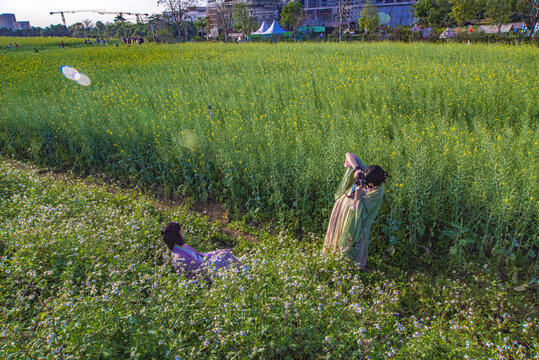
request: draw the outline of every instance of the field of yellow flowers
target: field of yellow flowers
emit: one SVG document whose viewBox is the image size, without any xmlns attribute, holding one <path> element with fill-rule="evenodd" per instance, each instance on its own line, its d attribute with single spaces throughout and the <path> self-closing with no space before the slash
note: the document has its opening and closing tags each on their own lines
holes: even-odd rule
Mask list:
<svg viewBox="0 0 539 360">
<path fill-rule="evenodd" d="M 536 261 L 539 241 L 539 78 L 539 48 L 524 46 L 378 43 L 374 44 L 199 44 L 123 46 L 85 46 L 79 43 L 62 49 L 53 44 L 36 53 L 31 51 L 32 43 L 18 51 L 4 47 L 14 39 L 0 39 L 0 105 L 0 153 L 31 159 L 44 165 L 86 173 L 104 173 L 122 181 L 160 189 L 169 197 L 176 194 L 202 201 L 213 199 L 225 204 L 235 215 L 285 225 L 289 228 L 321 233 L 325 227 L 334 201 L 333 191 L 343 171 L 344 153 L 355 152 L 366 164 L 379 164 L 391 174 L 383 206 L 372 231 L 374 250 L 385 254 L 394 265 L 427 264 L 440 260 L 459 266 L 473 259 L 504 267 L 517 283 L 539 279 Z M 69 64 L 90 77 L 92 85 L 85 88 L 63 77 L 58 69 Z"/>
</svg>

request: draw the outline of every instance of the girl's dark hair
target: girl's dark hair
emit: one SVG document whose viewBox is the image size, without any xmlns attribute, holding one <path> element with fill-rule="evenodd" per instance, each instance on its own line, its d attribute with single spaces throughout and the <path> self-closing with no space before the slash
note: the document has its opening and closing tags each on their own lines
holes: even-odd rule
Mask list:
<svg viewBox="0 0 539 360">
<path fill-rule="evenodd" d="M 180 232 L 181 228 L 179 224 L 174 222 L 171 222 L 164 226 L 161 232 L 162 238 L 170 250 L 172 250 L 175 244 L 181 246 L 184 244 L 184 240 Z"/>
<path fill-rule="evenodd" d="M 371 165 L 373 166 L 369 166 L 365 172 L 365 180 L 367 184 L 371 183 L 375 186 L 378 186 L 385 182 L 387 177 L 389 177 L 388 173 L 383 170 L 380 166 L 376 165 Z"/>
</svg>

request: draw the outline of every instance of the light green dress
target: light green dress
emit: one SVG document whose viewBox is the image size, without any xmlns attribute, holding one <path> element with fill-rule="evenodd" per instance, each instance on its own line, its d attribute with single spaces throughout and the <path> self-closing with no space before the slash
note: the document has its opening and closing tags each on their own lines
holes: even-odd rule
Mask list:
<svg viewBox="0 0 539 360">
<path fill-rule="evenodd" d="M 366 192 L 358 201 L 355 208 L 353 208 L 354 199 L 345 195 L 351 193 L 354 182 L 354 172 L 352 168 L 347 168 L 335 194 L 336 201 L 331 215 L 326 234 L 324 244 L 324 252 L 333 251 L 339 251 L 358 264 L 362 269 L 366 265 L 368 253 L 370 228 L 381 206 L 384 192 L 382 185 L 374 188 L 366 190 Z M 357 158 L 358 165 L 365 172 L 366 166 Z"/>
</svg>

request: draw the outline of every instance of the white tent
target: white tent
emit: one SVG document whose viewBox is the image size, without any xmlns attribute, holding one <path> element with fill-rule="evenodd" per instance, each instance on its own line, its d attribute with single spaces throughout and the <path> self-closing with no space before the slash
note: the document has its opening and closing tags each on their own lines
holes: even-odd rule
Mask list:
<svg viewBox="0 0 539 360">
<path fill-rule="evenodd" d="M 455 35 L 454 29 L 447 27 L 442 33 L 439 37 L 440 39 L 444 39 L 453 38 Z"/>
<path fill-rule="evenodd" d="M 514 31 L 518 31 L 524 28 L 525 27 L 525 23 L 523 22 L 518 22 L 516 23 L 512 23 L 509 25 L 513 25 L 513 29 Z"/>
<path fill-rule="evenodd" d="M 266 22 L 264 20 L 262 24 L 260 27 L 257 31 L 256 31 L 251 34 L 262 34 L 269 28 Z"/>
<path fill-rule="evenodd" d="M 499 26 L 493 25 L 483 25 L 479 26 L 478 32 L 482 32 L 492 34 L 496 34 L 499 32 L 498 27 Z"/>
<path fill-rule="evenodd" d="M 275 20 L 274 20 L 272 24 L 263 34 L 264 35 L 280 35 L 284 33 L 286 33 L 286 31 L 281 28 Z"/>
<path fill-rule="evenodd" d="M 505 33 L 514 32 L 514 29 L 513 24 L 503 24 L 502 26 L 501 24 L 500 31 L 501 33 Z"/>
</svg>

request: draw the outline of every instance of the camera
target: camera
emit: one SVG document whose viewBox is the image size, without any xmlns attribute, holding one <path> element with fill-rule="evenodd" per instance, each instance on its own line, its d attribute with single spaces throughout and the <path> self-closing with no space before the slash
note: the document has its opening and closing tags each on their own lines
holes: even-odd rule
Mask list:
<svg viewBox="0 0 539 360">
<path fill-rule="evenodd" d="M 366 182 L 364 173 L 361 171 L 360 170 L 357 174 L 357 176 L 354 181 L 357 186 L 366 187 L 367 183 Z"/>
</svg>

